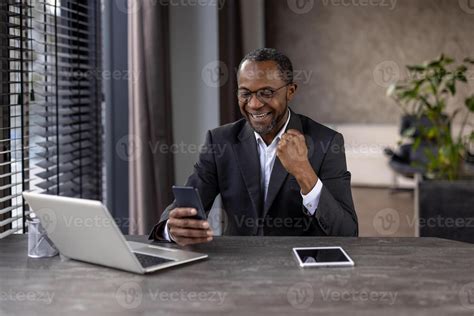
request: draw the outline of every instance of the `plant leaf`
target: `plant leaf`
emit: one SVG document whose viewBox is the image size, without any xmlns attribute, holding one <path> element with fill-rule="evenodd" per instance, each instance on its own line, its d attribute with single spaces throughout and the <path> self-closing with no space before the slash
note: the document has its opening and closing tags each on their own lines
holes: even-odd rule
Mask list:
<svg viewBox="0 0 474 316">
<path fill-rule="evenodd" d="M 451 95 L 455 95 L 456 91 L 456 89 L 454 79 L 451 79 L 451 80 L 447 82 L 447 87 L 451 93 Z"/>
<path fill-rule="evenodd" d="M 426 70 L 426 66 L 420 65 L 410 65 L 408 67 L 407 65 L 407 69 L 410 71 L 417 72 L 424 72 Z"/>
<path fill-rule="evenodd" d="M 447 65 L 452 64 L 454 61 L 454 59 L 449 57 L 445 57 L 444 60 L 444 64 Z"/>
<path fill-rule="evenodd" d="M 460 73 L 467 71 L 467 67 L 464 65 L 459 66 L 456 70 L 456 72 L 462 72 Z"/>
<path fill-rule="evenodd" d="M 468 108 L 470 112 L 474 112 L 474 95 L 470 97 L 465 100 L 465 104 L 467 108 Z"/>
<path fill-rule="evenodd" d="M 393 96 L 396 90 L 396 84 L 392 83 L 393 84 L 390 84 L 386 91 L 386 96 L 390 97 Z"/>
<path fill-rule="evenodd" d="M 411 138 L 415 133 L 416 131 L 416 127 L 413 126 L 408 128 L 403 132 L 402 136 L 407 138 Z"/>
<path fill-rule="evenodd" d="M 472 58 L 467 57 L 467 58 L 464 59 L 464 62 L 467 63 L 474 64 L 474 59 Z"/>
<path fill-rule="evenodd" d="M 462 109 L 458 108 L 457 109 L 456 108 L 450 118 L 450 122 L 453 122 L 456 117 L 460 112 L 460 110 Z"/>
<path fill-rule="evenodd" d="M 421 101 L 430 109 L 434 108 L 433 107 L 424 96 L 420 96 Z"/>
<path fill-rule="evenodd" d="M 421 143 L 421 138 L 419 137 L 417 137 L 414 142 L 412 146 L 412 148 L 415 152 L 418 149 Z"/>
<path fill-rule="evenodd" d="M 466 83 L 467 83 L 467 77 L 466 79 L 465 75 L 461 74 L 459 74 L 457 78 L 458 78 L 458 80 L 463 82 Z"/>
<path fill-rule="evenodd" d="M 438 128 L 434 126 L 430 128 L 429 128 L 427 132 L 427 136 L 430 140 L 431 139 L 435 138 L 438 134 Z"/>
</svg>

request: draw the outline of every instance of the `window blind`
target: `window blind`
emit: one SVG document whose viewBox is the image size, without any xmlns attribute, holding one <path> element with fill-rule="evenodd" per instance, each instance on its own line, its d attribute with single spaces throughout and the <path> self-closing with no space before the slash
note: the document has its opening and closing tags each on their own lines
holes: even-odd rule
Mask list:
<svg viewBox="0 0 474 316">
<path fill-rule="evenodd" d="M 0 190 L 4 188 L 0 200 L 3 216 L 0 220 L 0 237 L 16 232 L 25 232 L 25 219 L 28 209 L 21 196 L 23 189 L 42 193 L 101 200 L 102 194 L 102 141 L 101 114 L 102 110 L 100 73 L 100 10 L 99 1 L 76 0 L 8 0 L 7 4 L 2 4 L 2 36 L 6 34 L 6 39 L 1 41 L 2 56 L 2 121 L 0 141 L 11 147 L 8 153 L 0 151 L 0 167 L 5 163 L 4 169 L 0 169 Z M 3 77 L 10 79 L 8 84 L 4 84 Z"/>
<path fill-rule="evenodd" d="M 19 1 L 5 0 L 0 2 L 0 61 L 1 65 L 0 72 L 0 128 L 0 238 L 12 233 L 24 231 L 25 204 L 21 196 L 22 191 L 28 189 L 29 172 L 28 141 L 26 126 L 28 125 L 28 108 L 30 104 L 30 80 L 32 68 L 32 50 L 30 38 L 31 30 L 31 10 L 30 1 Z"/>
</svg>

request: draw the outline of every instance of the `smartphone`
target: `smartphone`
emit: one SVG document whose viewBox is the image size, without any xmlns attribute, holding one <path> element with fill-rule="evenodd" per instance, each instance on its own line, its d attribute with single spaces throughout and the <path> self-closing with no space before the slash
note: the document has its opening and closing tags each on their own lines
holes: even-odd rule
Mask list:
<svg viewBox="0 0 474 316">
<path fill-rule="evenodd" d="M 339 266 L 343 267 L 354 266 L 354 262 L 348 255 L 341 247 L 305 247 L 301 248 L 293 248 L 293 252 L 298 262 L 300 267 L 334 267 Z"/>
<path fill-rule="evenodd" d="M 172 190 L 174 194 L 175 199 L 177 207 L 184 207 L 195 208 L 198 214 L 192 217 L 193 219 L 204 220 L 208 220 L 200 197 L 198 189 L 193 187 L 183 186 L 172 186 Z"/>
</svg>

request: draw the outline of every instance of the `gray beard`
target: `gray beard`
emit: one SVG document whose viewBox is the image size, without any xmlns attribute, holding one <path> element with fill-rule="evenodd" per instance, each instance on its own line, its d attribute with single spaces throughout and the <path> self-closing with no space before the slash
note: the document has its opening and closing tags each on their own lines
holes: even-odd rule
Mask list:
<svg viewBox="0 0 474 316">
<path fill-rule="evenodd" d="M 285 113 L 282 118 L 278 117 L 274 118 L 268 126 L 262 127 L 259 128 L 252 125 L 249 120 L 250 125 L 254 130 L 256 132 L 261 136 L 269 134 L 278 123 L 278 119 L 280 119 L 284 118 L 285 115 L 288 110 L 288 104 L 287 104 Z"/>
<path fill-rule="evenodd" d="M 250 124 L 254 130 L 256 132 L 261 135 L 266 135 L 270 133 L 277 124 L 277 118 L 274 118 L 269 125 L 261 127 L 256 127 L 251 124 Z"/>
</svg>

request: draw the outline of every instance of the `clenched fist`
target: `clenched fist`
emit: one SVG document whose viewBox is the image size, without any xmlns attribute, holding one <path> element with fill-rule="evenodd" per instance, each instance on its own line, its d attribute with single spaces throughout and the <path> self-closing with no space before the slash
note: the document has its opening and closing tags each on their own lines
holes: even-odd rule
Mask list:
<svg viewBox="0 0 474 316">
<path fill-rule="evenodd" d="M 297 181 L 301 188 L 303 194 L 309 193 L 317 182 L 318 178 L 311 165 L 308 158 L 308 149 L 306 145 L 305 138 L 298 130 L 291 129 L 282 135 L 282 136 L 278 144 L 277 151 L 277 156 L 285 169 L 296 178 Z"/>
</svg>

